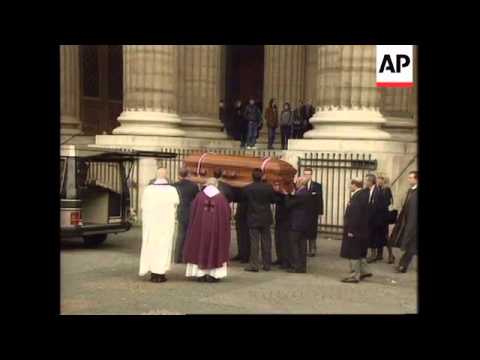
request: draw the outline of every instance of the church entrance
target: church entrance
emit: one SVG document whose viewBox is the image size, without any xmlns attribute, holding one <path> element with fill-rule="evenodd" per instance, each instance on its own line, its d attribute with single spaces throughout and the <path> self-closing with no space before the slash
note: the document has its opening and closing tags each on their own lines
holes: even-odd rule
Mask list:
<svg viewBox="0 0 480 360">
<path fill-rule="evenodd" d="M 249 46 L 239 45 L 225 45 L 225 100 L 228 107 L 232 107 L 234 102 L 238 99 L 242 101 L 242 104 L 246 104 L 250 97 L 254 97 L 257 103 L 262 109 L 263 93 L 264 67 L 264 45 Z"/>
<path fill-rule="evenodd" d="M 82 125 L 82 129 L 85 135 L 111 134 L 113 129 L 120 125 L 117 119 L 122 111 L 123 103 L 123 54 L 121 45 L 80 45 L 80 71 L 81 91 L 80 114 Z"/>
</svg>

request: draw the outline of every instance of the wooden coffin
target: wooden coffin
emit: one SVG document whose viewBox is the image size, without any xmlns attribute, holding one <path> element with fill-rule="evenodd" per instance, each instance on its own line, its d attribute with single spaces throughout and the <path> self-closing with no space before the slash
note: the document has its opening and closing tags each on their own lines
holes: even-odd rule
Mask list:
<svg viewBox="0 0 480 360">
<path fill-rule="evenodd" d="M 212 177 L 216 168 L 222 168 L 224 171 L 223 181 L 236 188 L 240 188 L 252 183 L 252 172 L 255 168 L 259 168 L 263 170 L 264 176 L 263 180 L 273 185 L 271 186 L 280 185 L 281 190 L 292 191 L 294 178 L 296 171 L 288 162 L 270 157 L 238 156 L 226 155 L 221 155 L 210 153 L 198 153 L 190 155 L 184 159 L 184 166 L 188 169 L 190 174 L 189 179 L 199 184 L 203 184 L 207 178 Z"/>
</svg>

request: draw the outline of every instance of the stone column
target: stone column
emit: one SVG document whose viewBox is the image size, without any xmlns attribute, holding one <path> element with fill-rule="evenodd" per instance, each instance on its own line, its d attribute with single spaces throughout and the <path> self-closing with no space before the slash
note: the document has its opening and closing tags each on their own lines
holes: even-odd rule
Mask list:
<svg viewBox="0 0 480 360">
<path fill-rule="evenodd" d="M 386 122 L 384 125 L 384 129 L 392 135 L 392 140 L 397 141 L 413 142 L 417 141 L 416 109 L 417 69 L 416 54 L 414 49 L 413 69 L 414 75 L 414 87 L 408 88 L 386 88 L 382 89 L 381 106 L 381 113 L 386 117 Z"/>
<path fill-rule="evenodd" d="M 220 59 L 221 45 L 179 45 L 179 65 L 178 69 L 179 73 L 179 113 L 182 120 L 182 127 L 188 137 L 215 139 L 226 139 L 226 134 L 220 131 L 222 126 L 219 117 L 219 95 L 220 87 L 219 85 L 221 72 Z"/>
<path fill-rule="evenodd" d="M 305 102 L 311 101 L 313 106 L 316 107 L 316 88 L 317 82 L 318 60 L 318 45 L 306 45 L 306 55 L 305 78 L 305 87 L 304 91 L 305 97 Z"/>
<path fill-rule="evenodd" d="M 82 134 L 80 118 L 80 90 L 79 73 L 80 69 L 79 64 L 79 45 L 60 45 L 60 86 L 61 108 L 61 135 L 77 135 Z"/>
<path fill-rule="evenodd" d="M 293 109 L 299 100 L 304 98 L 305 60 L 306 50 L 305 45 L 265 45 L 265 60 L 263 102 L 265 109 L 272 97 L 276 99 L 279 112 L 283 108 L 283 104 L 288 101 Z"/>
<path fill-rule="evenodd" d="M 180 129 L 180 119 L 177 113 L 177 46 L 173 45 L 123 45 L 124 91 L 123 111 L 118 118 L 121 126 L 113 130 L 113 134 L 171 136 L 175 137 L 184 136 L 184 131 Z"/>
<path fill-rule="evenodd" d="M 379 110 L 379 93 L 376 87 L 376 45 L 318 45 L 318 57 L 316 99 L 317 106 L 315 115 L 310 120 L 314 129 L 304 134 L 304 138 L 323 139 L 378 140 L 388 140 L 391 136 L 380 128 L 386 122 Z"/>
</svg>

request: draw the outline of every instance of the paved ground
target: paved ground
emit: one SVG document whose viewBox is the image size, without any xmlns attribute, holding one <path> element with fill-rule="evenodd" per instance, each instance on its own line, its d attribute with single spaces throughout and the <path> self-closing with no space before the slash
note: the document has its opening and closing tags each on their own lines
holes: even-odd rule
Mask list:
<svg viewBox="0 0 480 360">
<path fill-rule="evenodd" d="M 394 274 L 391 264 L 377 263 L 371 266 L 374 276 L 358 284 L 345 284 L 338 281 L 347 274 L 348 262 L 338 256 L 341 241 L 325 238 L 319 238 L 319 256 L 308 259 L 308 274 L 289 274 L 275 267 L 269 272 L 252 273 L 243 271 L 243 264 L 232 262 L 228 269 L 228 278 L 219 283 L 199 283 L 186 280 L 184 276 L 185 265 L 174 265 L 168 276 L 169 282 L 159 284 L 149 282 L 147 277 L 141 279 L 138 275 L 139 255 L 141 242 L 139 228 L 135 228 L 127 233 L 111 236 L 101 247 L 94 249 L 84 249 L 80 239 L 63 240 L 61 255 L 61 314 L 265 314 L 394 314 L 417 313 L 417 280 L 416 263 L 407 274 Z M 231 253 L 236 252 L 236 239 L 232 240 Z M 397 260 L 400 254 L 396 252 Z"/>
</svg>

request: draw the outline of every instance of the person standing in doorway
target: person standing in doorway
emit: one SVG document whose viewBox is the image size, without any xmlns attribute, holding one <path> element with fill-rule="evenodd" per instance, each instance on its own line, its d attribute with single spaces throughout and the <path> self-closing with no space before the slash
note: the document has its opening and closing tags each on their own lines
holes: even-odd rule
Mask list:
<svg viewBox="0 0 480 360">
<path fill-rule="evenodd" d="M 182 263 L 184 243 L 188 227 L 190 210 L 191 204 L 199 191 L 199 188 L 197 184 L 187 179 L 189 173 L 187 168 L 183 167 L 179 169 L 179 174 L 180 180 L 174 184 L 179 194 L 180 199 L 180 203 L 177 214 L 178 224 L 178 231 L 175 246 L 175 263 Z"/>
<path fill-rule="evenodd" d="M 246 141 L 246 135 L 247 131 L 246 122 L 243 117 L 243 109 L 241 100 L 236 100 L 233 110 L 232 125 L 235 140 L 239 140 L 241 143 L 241 147 L 245 147 Z"/>
<path fill-rule="evenodd" d="M 305 128 L 304 133 L 313 129 L 313 127 L 310 122 L 310 120 L 313 116 L 315 112 L 315 109 L 312 104 L 311 100 L 308 100 L 305 106 Z"/>
<path fill-rule="evenodd" d="M 306 181 L 306 188 L 309 193 L 311 193 L 314 199 L 313 202 L 313 207 L 311 220 L 311 224 L 307 233 L 308 245 L 308 254 L 310 257 L 314 257 L 316 253 L 317 246 L 316 245 L 316 241 L 318 233 L 319 219 L 322 214 L 323 216 L 323 195 L 322 184 L 319 183 L 312 180 L 312 176 L 313 172 L 311 168 L 305 168 L 303 172 L 303 176 Z"/>
<path fill-rule="evenodd" d="M 365 278 L 372 276 L 368 269 L 366 258 L 368 249 L 368 207 L 369 189 L 362 189 L 363 185 L 361 181 L 357 180 L 352 180 L 350 186 L 351 196 L 344 215 L 344 232 L 341 247 L 340 256 L 349 260 L 351 272 L 349 276 L 340 281 L 347 283 L 358 283 Z"/>
<path fill-rule="evenodd" d="M 268 130 L 268 149 L 273 149 L 273 145 L 275 140 L 275 136 L 276 130 L 278 126 L 278 113 L 277 106 L 274 99 L 271 99 L 267 108 L 265 112 L 265 116 L 267 124 Z"/>
<path fill-rule="evenodd" d="M 255 149 L 256 142 L 258 129 L 261 121 L 261 112 L 255 104 L 254 98 L 251 98 L 248 105 L 246 107 L 243 114 L 244 118 L 247 123 L 247 139 L 246 143 L 247 149 Z"/>
<path fill-rule="evenodd" d="M 411 171 L 408 175 L 408 182 L 410 186 L 404 204 L 400 213 L 396 224 L 392 232 L 390 239 L 392 246 L 401 248 L 404 252 L 399 261 L 399 265 L 396 269 L 397 272 L 402 273 L 406 273 L 409 266 L 413 258 L 417 253 L 417 215 L 418 207 L 417 203 L 418 193 L 418 171 Z"/>
<path fill-rule="evenodd" d="M 287 102 L 283 105 L 283 109 L 280 116 L 280 124 L 281 146 L 284 151 L 285 150 L 287 149 L 288 141 L 291 135 L 293 118 L 292 112 L 290 106 L 291 105 Z"/>
</svg>

